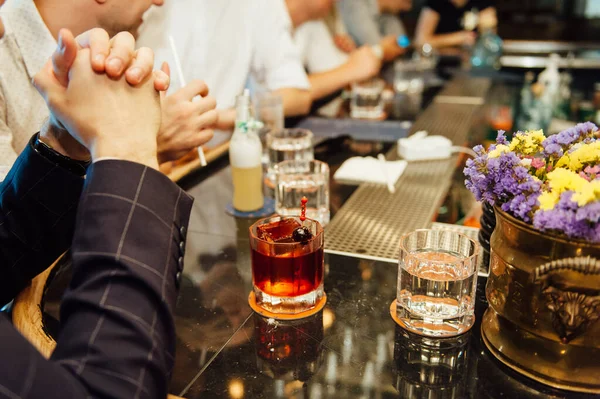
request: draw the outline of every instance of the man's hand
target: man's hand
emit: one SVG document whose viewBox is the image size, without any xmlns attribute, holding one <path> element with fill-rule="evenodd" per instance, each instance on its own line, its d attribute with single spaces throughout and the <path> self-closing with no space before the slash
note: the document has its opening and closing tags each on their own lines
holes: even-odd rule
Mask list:
<svg viewBox="0 0 600 399">
<path fill-rule="evenodd" d="M 462 32 L 458 32 L 458 34 L 460 38 L 460 43 L 464 46 L 472 46 L 475 44 L 477 37 L 476 33 L 472 31 L 460 31 Z"/>
<path fill-rule="evenodd" d="M 162 99 L 162 122 L 158 138 L 158 155 L 160 163 L 177 160 L 192 150 L 208 142 L 213 136 L 212 128 L 218 123 L 218 117 L 215 98 L 208 96 L 209 88 L 203 81 L 194 80 L 173 94 Z M 196 101 L 192 101 L 196 96 L 200 97 Z M 163 65 L 163 71 L 169 71 Z"/>
<path fill-rule="evenodd" d="M 379 73 L 382 64 L 380 59 L 371 47 L 372 46 L 363 46 L 351 53 L 346 64 L 351 69 L 351 75 L 355 81 L 363 81 L 375 76 Z"/>
<path fill-rule="evenodd" d="M 338 48 L 342 51 L 346 53 L 350 53 L 357 49 L 356 44 L 352 38 L 349 35 L 345 34 L 338 34 L 334 36 L 334 42 Z"/>
<path fill-rule="evenodd" d="M 146 49 L 135 50 L 135 42 L 130 34 L 118 34 L 113 39 L 109 39 L 107 32 L 97 27 L 80 35 L 75 39 L 69 31 L 63 30 L 59 33 L 58 47 L 52 57 L 52 71 L 57 81 L 66 89 L 69 81 L 69 72 L 79 50 L 86 48 L 90 49 L 90 56 L 92 67 L 98 73 L 105 72 L 109 76 L 118 80 L 124 73 L 128 82 L 133 85 L 138 84 L 152 73 L 153 61 L 153 55 Z M 91 158 L 88 150 L 76 140 L 55 120 L 51 119 L 41 128 L 40 139 L 60 153 L 73 159 L 84 160 Z M 162 71 L 154 71 L 154 83 L 156 90 L 162 91 L 168 89 L 169 83 L 169 76 Z"/>
<path fill-rule="evenodd" d="M 393 35 L 389 35 L 380 40 L 380 44 L 382 48 L 383 52 L 383 57 L 384 61 L 391 61 L 400 56 L 406 53 L 407 49 L 400 47 L 397 43 L 397 37 Z"/>
<path fill-rule="evenodd" d="M 155 88 L 155 79 L 153 75 L 147 76 L 135 86 L 128 83 L 126 77 L 112 78 L 96 72 L 93 68 L 91 49 L 83 48 L 78 51 L 68 71 L 67 87 L 63 86 L 64 70 L 57 62 L 61 57 L 53 57 L 53 62 L 48 61 L 44 67 L 34 78 L 34 84 L 49 106 L 51 113 L 51 119 L 59 123 L 81 144 L 90 150 L 93 160 L 107 157 L 137 162 L 158 169 L 156 154 L 156 135 L 160 126 L 161 117 L 159 95 Z M 143 60 L 142 65 L 153 64 L 153 52 L 149 49 L 139 49 L 132 65 L 136 65 L 136 61 Z M 64 30 L 60 32 L 63 42 L 72 40 L 70 32 Z M 121 72 L 129 65 L 124 63 Z M 63 52 L 68 48 L 62 44 Z"/>
</svg>

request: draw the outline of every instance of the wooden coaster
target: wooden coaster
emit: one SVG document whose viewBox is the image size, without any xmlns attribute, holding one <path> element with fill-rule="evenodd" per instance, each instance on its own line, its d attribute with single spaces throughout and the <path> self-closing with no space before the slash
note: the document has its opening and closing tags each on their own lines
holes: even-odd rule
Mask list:
<svg viewBox="0 0 600 399">
<path fill-rule="evenodd" d="M 395 323 L 409 332 L 418 335 L 431 338 L 435 338 L 439 339 L 448 338 L 464 334 L 470 330 L 474 323 L 475 318 L 473 318 L 473 322 L 466 330 L 461 332 L 458 334 L 451 334 L 456 330 L 448 329 L 448 335 L 429 335 L 421 333 L 410 328 L 401 320 L 397 317 L 397 302 L 395 299 L 390 306 L 390 314 Z"/>
<path fill-rule="evenodd" d="M 327 297 L 325 293 L 323 293 L 323 297 L 321 299 L 312 309 L 299 313 L 294 314 L 274 313 L 268 311 L 262 308 L 256 303 L 256 299 L 255 295 L 252 290 L 248 298 L 248 302 L 253 311 L 259 314 L 264 317 L 268 318 L 272 318 L 278 320 L 294 320 L 306 318 L 312 316 L 316 314 L 323 309 L 327 301 Z"/>
</svg>

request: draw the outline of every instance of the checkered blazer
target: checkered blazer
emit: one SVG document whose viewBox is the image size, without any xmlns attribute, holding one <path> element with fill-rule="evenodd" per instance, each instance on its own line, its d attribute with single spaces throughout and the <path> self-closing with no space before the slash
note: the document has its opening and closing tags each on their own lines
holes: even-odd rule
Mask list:
<svg viewBox="0 0 600 399">
<path fill-rule="evenodd" d="M 165 398 L 174 355 L 175 339 L 173 312 L 182 270 L 186 231 L 193 199 L 159 172 L 139 164 L 113 160 L 100 161 L 91 166 L 85 181 L 50 163 L 28 146 L 21 155 L 7 178 L 0 186 L 0 298 L 5 301 L 11 298 L 34 276 L 45 268 L 72 243 L 73 278 L 61 306 L 61 329 L 53 355 L 47 361 L 16 331 L 5 317 L 0 316 L 0 398 Z"/>
</svg>

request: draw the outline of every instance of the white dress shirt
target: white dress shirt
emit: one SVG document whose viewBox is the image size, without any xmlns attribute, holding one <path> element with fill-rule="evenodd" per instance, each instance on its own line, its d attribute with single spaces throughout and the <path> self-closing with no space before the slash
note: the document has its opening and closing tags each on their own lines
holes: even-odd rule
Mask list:
<svg viewBox="0 0 600 399">
<path fill-rule="evenodd" d="M 294 41 L 299 52 L 303 63 L 309 73 L 316 73 L 328 71 L 338 67 L 347 61 L 348 56 L 340 50 L 335 44 L 328 28 L 323 20 L 316 20 L 306 22 L 299 26 L 294 32 Z"/>
<path fill-rule="evenodd" d="M 216 98 L 219 110 L 234 107 L 236 97 L 243 92 L 249 78 L 253 78 L 259 85 L 269 90 L 288 88 L 309 89 L 309 83 L 291 36 L 291 22 L 283 0 L 170 0 L 161 7 L 154 7 L 146 14 L 140 33 L 138 44 L 152 48 L 155 52 L 156 67 L 167 61 L 171 67 L 171 82 L 170 93 L 182 87 L 176 72 L 173 56 L 169 45 L 168 34 L 173 36 L 186 83 L 193 79 L 205 80 L 210 89 L 210 94 Z"/>
<path fill-rule="evenodd" d="M 5 25 L 6 33 L 0 40 L 0 181 L 4 179 L 20 152 L 24 149 L 32 135 L 40 130 L 42 124 L 49 114 L 48 109 L 43 99 L 31 83 L 33 76 L 40 70 L 56 48 L 57 43 L 45 25 L 35 5 L 33 0 L 8 0 L 0 9 L 0 17 Z"/>
</svg>

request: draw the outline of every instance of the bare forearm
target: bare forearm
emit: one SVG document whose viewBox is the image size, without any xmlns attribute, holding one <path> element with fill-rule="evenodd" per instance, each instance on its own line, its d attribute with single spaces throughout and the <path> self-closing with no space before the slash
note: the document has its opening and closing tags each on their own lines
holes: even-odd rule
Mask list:
<svg viewBox="0 0 600 399">
<path fill-rule="evenodd" d="M 280 94 L 283 100 L 284 110 L 285 116 L 297 116 L 309 114 L 312 103 L 311 93 L 309 90 L 286 88 L 277 90 L 276 93 Z"/>
<path fill-rule="evenodd" d="M 462 45 L 464 41 L 463 32 L 455 32 L 453 33 L 434 35 L 421 39 L 418 44 L 421 45 L 428 42 L 432 47 L 437 48 L 456 46 Z"/>
<path fill-rule="evenodd" d="M 312 101 L 317 100 L 344 88 L 355 80 L 355 78 L 351 72 L 345 65 L 339 67 L 329 71 L 312 74 L 309 75 L 309 79 L 311 86 L 310 92 Z"/>
</svg>

